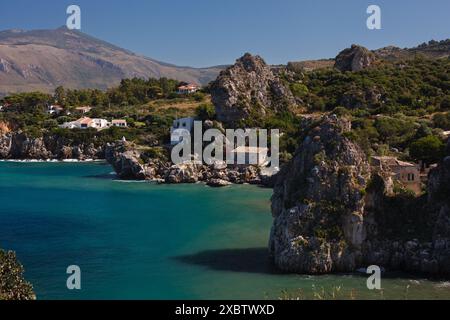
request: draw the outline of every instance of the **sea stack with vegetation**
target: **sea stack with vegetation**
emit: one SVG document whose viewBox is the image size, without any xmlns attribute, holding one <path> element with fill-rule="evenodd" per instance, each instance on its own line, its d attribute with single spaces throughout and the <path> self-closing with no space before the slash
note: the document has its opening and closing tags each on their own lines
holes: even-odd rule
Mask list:
<svg viewBox="0 0 450 320">
<path fill-rule="evenodd" d="M 312 122 L 301 138 L 301 143 L 292 161 L 284 167 L 278 178 L 272 199 L 272 211 L 275 218 L 270 241 L 270 251 L 277 267 L 284 271 L 313 274 L 335 272 L 348 272 L 375 264 L 391 270 L 400 270 L 444 276 L 448 276 L 450 271 L 450 212 L 449 171 L 450 157 L 446 157 L 430 174 L 428 196 L 416 197 L 401 189 L 396 189 L 392 172 L 371 166 L 364 151 L 347 136 L 352 127 L 349 120 L 332 115 Z"/>
</svg>

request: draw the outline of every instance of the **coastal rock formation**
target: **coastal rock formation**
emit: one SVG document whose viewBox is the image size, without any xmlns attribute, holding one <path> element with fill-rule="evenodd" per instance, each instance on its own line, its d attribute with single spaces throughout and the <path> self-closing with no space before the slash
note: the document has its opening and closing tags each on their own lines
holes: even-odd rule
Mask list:
<svg viewBox="0 0 450 320">
<path fill-rule="evenodd" d="M 74 159 L 82 160 L 93 159 L 103 159 L 103 147 L 95 147 L 93 143 L 76 143 L 62 137 L 50 135 L 45 135 L 42 137 L 31 137 L 22 132 L 10 132 L 0 136 L 0 159 L 5 159 L 24 160 L 28 159 L 45 160 L 53 159 L 57 160 Z"/>
<path fill-rule="evenodd" d="M 384 268 L 446 276 L 450 274 L 450 217 L 449 212 L 450 158 L 446 158 L 441 165 L 430 174 L 429 200 L 393 194 L 393 182 L 390 173 L 371 168 L 363 151 L 345 136 L 350 129 L 350 122 L 335 116 L 325 116 L 321 121 L 306 129 L 300 145 L 292 161 L 283 168 L 278 177 L 272 199 L 272 211 L 274 218 L 269 247 L 275 265 L 282 271 L 312 274 L 335 272 L 349 272 L 374 264 Z"/>
<path fill-rule="evenodd" d="M 362 192 L 367 186 L 370 179 L 370 168 L 365 156 L 358 146 L 345 137 L 343 133 L 349 130 L 351 126 L 350 122 L 338 119 L 335 115 L 322 120 L 321 124 L 309 129 L 293 160 L 283 168 L 279 175 L 272 199 L 272 212 L 275 219 L 271 234 L 270 251 L 276 264 L 281 270 L 302 273 L 325 273 L 333 271 L 344 271 L 349 268 L 354 268 L 361 255 L 360 249 L 365 237 L 363 225 L 364 197 Z"/>
<path fill-rule="evenodd" d="M 232 184 L 240 184 L 247 183 L 264 185 L 269 186 L 273 181 L 273 177 L 262 172 L 260 168 L 253 166 L 234 166 L 224 167 L 192 163 L 185 163 L 175 165 L 168 161 L 164 161 L 156 158 L 150 159 L 145 158 L 134 146 L 126 142 L 119 141 L 113 144 L 108 144 L 105 149 L 105 158 L 113 167 L 120 179 L 129 180 L 149 180 L 171 184 L 204 182 L 211 186 L 217 187 Z"/>
<path fill-rule="evenodd" d="M 145 170 L 144 166 L 140 160 L 140 155 L 137 151 L 131 150 L 127 150 L 125 145 L 121 145 L 117 148 L 112 148 L 111 145 L 107 145 L 105 152 L 105 159 L 112 165 L 114 169 L 117 173 L 118 177 L 125 180 L 132 179 L 142 180 L 146 178 Z"/>
<path fill-rule="evenodd" d="M 447 155 L 439 166 L 430 172 L 428 184 L 428 204 L 429 210 L 433 213 L 436 218 L 436 222 L 434 232 L 434 239 L 444 238 L 449 239 L 450 237 L 450 141 L 449 139 L 447 149 Z M 447 249 L 450 250 L 450 242 Z"/>
<path fill-rule="evenodd" d="M 222 187 L 227 186 L 233 184 L 230 182 L 225 180 L 219 179 L 210 179 L 212 180 L 208 181 L 207 185 L 213 187 Z"/>
<path fill-rule="evenodd" d="M 22 265 L 17 260 L 15 253 L 11 251 L 7 252 L 0 249 L 0 300 L 35 300 L 36 298 L 35 294 L 34 294 L 32 285 L 23 278 L 23 274 L 24 270 Z"/>
<path fill-rule="evenodd" d="M 374 64 L 377 60 L 376 55 L 367 49 L 361 46 L 356 45 L 352 45 L 351 48 L 345 49 L 339 53 L 335 60 L 335 68 L 341 71 L 359 71 L 368 67 Z"/>
<path fill-rule="evenodd" d="M 252 116 L 259 116 L 267 114 L 270 111 L 281 111 L 286 110 L 291 106 L 295 104 L 295 100 L 291 92 L 271 70 L 261 57 L 252 55 L 248 53 L 242 57 L 232 66 L 220 73 L 219 77 L 212 83 L 211 88 L 212 101 L 216 108 L 217 119 L 222 122 L 229 124 L 233 124 L 242 119 Z"/>
</svg>

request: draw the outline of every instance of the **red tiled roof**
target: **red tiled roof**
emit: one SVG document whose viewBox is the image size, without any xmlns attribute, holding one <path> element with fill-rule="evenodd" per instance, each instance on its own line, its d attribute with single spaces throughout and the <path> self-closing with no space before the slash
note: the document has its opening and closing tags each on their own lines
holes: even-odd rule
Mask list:
<svg viewBox="0 0 450 320">
<path fill-rule="evenodd" d="M 77 121 L 81 124 L 88 124 L 92 123 L 93 120 L 90 118 L 82 118 Z"/>
</svg>

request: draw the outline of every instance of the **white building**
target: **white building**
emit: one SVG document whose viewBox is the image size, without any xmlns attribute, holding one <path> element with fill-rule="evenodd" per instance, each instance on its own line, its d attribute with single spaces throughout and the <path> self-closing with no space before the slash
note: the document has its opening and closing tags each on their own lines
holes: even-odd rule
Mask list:
<svg viewBox="0 0 450 320">
<path fill-rule="evenodd" d="M 47 107 L 47 113 L 49 113 L 51 115 L 55 114 L 59 114 L 63 112 L 64 110 L 64 108 L 59 105 L 51 105 Z"/>
<path fill-rule="evenodd" d="M 92 118 L 92 123 L 91 127 L 93 128 L 100 129 L 98 130 L 108 128 L 110 125 L 110 123 L 105 119 L 94 118 L 93 120 Z"/>
<path fill-rule="evenodd" d="M 181 141 L 183 136 L 186 134 L 191 133 L 194 127 L 194 123 L 195 119 L 192 117 L 188 117 L 190 118 L 183 118 L 175 120 L 174 120 L 173 124 L 171 128 L 171 144 L 173 145 L 177 144 Z"/>
<path fill-rule="evenodd" d="M 126 128 L 127 126 L 127 122 L 126 120 L 118 119 L 114 119 L 116 120 L 112 120 L 111 124 L 112 126 Z"/>
<path fill-rule="evenodd" d="M 178 87 L 177 93 L 180 94 L 191 94 L 197 92 L 200 88 L 200 87 L 194 84 L 189 84 L 185 85 Z"/>
<path fill-rule="evenodd" d="M 92 107 L 88 106 L 83 106 L 81 107 L 76 107 L 75 110 L 83 114 L 85 114 L 91 111 L 92 109 Z"/>
<path fill-rule="evenodd" d="M 80 128 L 80 126 L 78 122 L 76 121 L 72 121 L 74 122 L 66 122 L 59 126 L 60 128 L 67 129 L 71 129 Z"/>
<path fill-rule="evenodd" d="M 101 130 L 109 127 L 110 123 L 105 119 L 93 119 L 86 117 L 84 117 L 72 122 L 67 122 L 63 124 L 60 126 L 61 128 L 72 129 L 78 128 L 79 129 L 83 129 L 94 128 L 98 130 Z"/>
<path fill-rule="evenodd" d="M 256 147 L 240 146 L 232 151 L 234 155 L 236 164 L 251 165 L 265 166 L 269 163 L 268 154 L 269 148 Z"/>
</svg>

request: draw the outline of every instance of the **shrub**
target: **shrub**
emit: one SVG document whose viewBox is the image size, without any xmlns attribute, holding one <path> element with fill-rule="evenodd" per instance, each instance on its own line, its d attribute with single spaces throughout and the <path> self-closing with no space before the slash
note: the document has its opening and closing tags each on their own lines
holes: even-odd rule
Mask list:
<svg viewBox="0 0 450 320">
<path fill-rule="evenodd" d="M 199 119 L 203 121 L 208 120 L 212 120 L 214 119 L 216 114 L 215 107 L 211 104 L 202 104 L 198 106 L 196 110 L 196 114 Z"/>
<path fill-rule="evenodd" d="M 32 285 L 26 281 L 23 277 L 24 270 L 22 265 L 17 261 L 15 253 L 11 252 L 12 251 L 7 252 L 0 249 L 0 300 L 34 300 L 35 298 L 33 291 Z"/>
<path fill-rule="evenodd" d="M 445 145 L 439 137 L 433 136 L 428 136 L 419 139 L 414 142 L 410 145 L 410 156 L 415 159 L 423 161 L 428 164 L 430 164 L 441 160 L 444 156 Z"/>
</svg>

